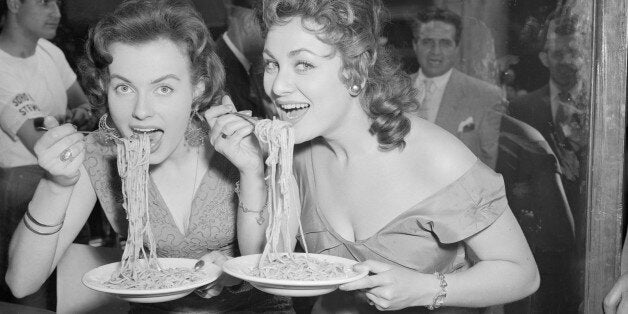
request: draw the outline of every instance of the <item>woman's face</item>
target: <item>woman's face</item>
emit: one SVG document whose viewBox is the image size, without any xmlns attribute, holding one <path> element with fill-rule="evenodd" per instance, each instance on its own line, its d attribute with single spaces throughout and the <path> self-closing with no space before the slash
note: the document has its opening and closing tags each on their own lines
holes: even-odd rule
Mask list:
<svg viewBox="0 0 628 314">
<path fill-rule="evenodd" d="M 341 81 L 342 63 L 340 53 L 336 53 L 333 47 L 320 41 L 315 35 L 302 26 L 302 18 L 294 17 L 286 25 L 276 25 L 270 28 L 266 39 L 263 56 L 265 63 L 264 85 L 265 91 L 274 102 L 281 120 L 288 121 L 293 124 L 296 136 L 295 141 L 299 143 L 312 139 L 318 136 L 331 136 L 339 132 L 345 118 L 355 106 L 350 105 L 355 99 L 351 97 L 345 84 Z M 311 27 L 316 24 L 306 24 Z"/>
<path fill-rule="evenodd" d="M 184 49 L 172 41 L 165 39 L 160 39 L 135 45 L 120 43 L 112 43 L 109 48 L 113 61 L 109 66 L 110 80 L 107 91 L 110 114 L 116 126 L 125 138 L 134 134 L 145 132 L 149 134 L 151 145 L 150 164 L 157 164 L 169 157 L 173 152 L 182 150 L 185 142 L 184 135 L 188 122 L 194 97 L 201 92 L 200 84 L 194 87 L 191 80 L 190 63 Z"/>
</svg>

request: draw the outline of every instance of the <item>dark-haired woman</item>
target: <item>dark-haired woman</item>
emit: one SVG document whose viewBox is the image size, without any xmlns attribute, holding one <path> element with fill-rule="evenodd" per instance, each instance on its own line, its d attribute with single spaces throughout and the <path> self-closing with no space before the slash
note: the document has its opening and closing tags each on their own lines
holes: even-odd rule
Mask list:
<svg viewBox="0 0 628 314">
<path fill-rule="evenodd" d="M 199 113 L 222 100 L 223 93 L 224 71 L 216 54 L 206 27 L 193 7 L 186 1 L 158 1 L 138 0 L 123 3 L 111 14 L 103 18 L 90 32 L 87 44 L 87 61 L 81 66 L 87 81 L 86 87 L 93 105 L 105 112 L 100 131 L 126 138 L 137 133 L 147 133 L 150 139 L 149 213 L 152 232 L 156 242 L 157 256 L 197 258 L 219 265 L 235 254 L 259 253 L 265 225 L 257 223 L 258 213 L 237 213 L 238 203 L 256 207 L 265 201 L 265 186 L 257 186 L 260 174 L 239 165 L 240 171 L 214 150 L 207 138 L 207 128 Z M 38 186 L 28 211 L 14 235 L 10 249 L 10 263 L 7 282 L 16 296 L 20 297 L 35 291 L 54 269 L 74 237 L 86 220 L 97 198 L 117 232 L 126 233 L 126 215 L 122 206 L 122 191 L 116 169 L 116 145 L 106 136 L 83 136 L 68 124 L 58 126 L 49 116 L 45 122 L 49 130 L 35 145 L 38 162 L 48 173 Z M 182 299 L 163 303 L 132 306 L 132 312 L 200 312 L 207 313 L 252 310 L 258 312 L 292 312 L 290 300 L 261 293 L 247 285 L 221 279 L 218 283 Z M 236 225 L 249 231 L 250 238 L 239 238 L 241 245 L 236 245 Z M 240 199 L 234 194 L 237 179 L 245 195 Z"/>
</svg>

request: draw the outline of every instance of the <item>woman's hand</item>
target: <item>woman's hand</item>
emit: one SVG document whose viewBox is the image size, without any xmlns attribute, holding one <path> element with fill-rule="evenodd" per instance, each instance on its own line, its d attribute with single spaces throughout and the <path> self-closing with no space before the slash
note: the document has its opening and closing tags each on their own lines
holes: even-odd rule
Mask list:
<svg viewBox="0 0 628 314">
<path fill-rule="evenodd" d="M 218 279 L 211 283 L 196 290 L 195 293 L 201 297 L 206 298 L 210 298 L 219 295 L 222 291 L 223 287 L 229 287 L 241 283 L 241 280 L 233 277 L 223 272 Z M 224 254 L 223 252 L 217 250 L 206 254 L 199 259 L 204 262 L 204 266 L 199 269 L 201 271 L 206 268 L 208 264 L 213 264 L 217 266 L 222 270 L 222 264 L 226 261 L 232 258 Z"/>
<path fill-rule="evenodd" d="M 397 310 L 409 307 L 418 306 L 424 306 L 432 303 L 433 298 L 440 290 L 438 281 L 434 275 L 425 274 L 372 260 L 364 261 L 353 266 L 356 272 L 361 272 L 366 270 L 374 274 L 352 282 L 340 285 L 340 290 L 346 291 L 364 289 L 370 304 L 374 306 L 380 311 L 391 310 Z"/>
<path fill-rule="evenodd" d="M 49 116 L 44 119 L 44 125 L 48 130 L 35 144 L 33 149 L 38 159 L 38 163 L 43 169 L 47 171 L 47 179 L 48 179 L 62 186 L 69 186 L 73 185 L 78 181 L 80 174 L 79 169 L 85 158 L 85 146 L 82 133 L 81 135 L 72 124 L 67 124 L 60 125 L 54 117 Z"/>
<path fill-rule="evenodd" d="M 628 274 L 623 274 L 617 281 L 609 292 L 604 299 L 603 305 L 605 314 L 628 313 Z"/>
<path fill-rule="evenodd" d="M 241 173 L 263 173 L 263 165 L 262 152 L 258 142 L 253 133 L 255 118 L 245 118 L 232 113 L 236 113 L 235 107 L 228 96 L 224 96 L 222 105 L 210 107 L 204 114 L 206 120 L 210 127 L 210 141 L 216 150 L 227 158 L 239 169 Z M 243 112 L 238 113 L 250 116 L 251 112 Z"/>
<path fill-rule="evenodd" d="M 90 110 L 88 105 L 84 105 L 69 109 L 69 107 L 66 111 L 66 117 L 65 122 L 75 124 L 79 130 L 90 131 L 96 126 L 97 120 L 92 114 Z"/>
</svg>

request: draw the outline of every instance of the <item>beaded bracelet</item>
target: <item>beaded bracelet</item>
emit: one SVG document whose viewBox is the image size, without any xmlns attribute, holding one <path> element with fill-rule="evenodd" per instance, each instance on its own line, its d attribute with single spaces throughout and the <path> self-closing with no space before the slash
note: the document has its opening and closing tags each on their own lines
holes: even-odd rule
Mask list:
<svg viewBox="0 0 628 314">
<path fill-rule="evenodd" d="M 261 225 L 265 222 L 265 218 L 263 216 L 264 211 L 268 208 L 269 204 L 268 202 L 259 210 L 252 210 L 245 206 L 241 200 L 240 195 L 240 185 L 238 180 L 235 185 L 235 189 L 234 190 L 235 192 L 238 196 L 238 206 L 239 210 L 241 208 L 243 213 L 259 213 L 259 215 L 257 219 L 256 220 L 259 225 Z"/>
<path fill-rule="evenodd" d="M 426 306 L 428 310 L 432 310 L 436 309 L 440 307 L 444 304 L 445 299 L 447 295 L 447 282 L 446 282 L 444 274 L 443 274 L 439 272 L 435 272 L 434 275 L 438 278 L 440 282 L 440 286 L 441 290 L 436 294 L 431 305 Z"/>
</svg>

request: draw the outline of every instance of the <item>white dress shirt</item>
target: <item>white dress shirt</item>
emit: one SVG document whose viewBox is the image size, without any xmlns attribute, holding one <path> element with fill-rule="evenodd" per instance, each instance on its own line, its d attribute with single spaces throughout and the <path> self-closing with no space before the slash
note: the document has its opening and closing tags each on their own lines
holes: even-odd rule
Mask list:
<svg viewBox="0 0 628 314">
<path fill-rule="evenodd" d="M 557 85 L 553 80 L 551 80 L 549 85 L 550 89 L 550 99 L 552 116 L 552 120 L 555 121 L 556 119 L 556 114 L 559 106 L 564 103 L 560 99 L 559 95 L 561 91 Z M 575 85 L 575 87 L 568 91 L 572 99 L 576 98 L 580 92 L 580 88 L 581 84 Z M 572 103 L 568 105 L 573 105 Z"/>
<path fill-rule="evenodd" d="M 420 92 L 418 94 L 420 105 L 418 113 L 421 117 L 433 123 L 436 119 L 438 112 L 444 93 L 444 91 L 452 73 L 452 68 L 444 74 L 440 76 L 429 78 L 425 76 L 421 69 L 420 69 L 413 86 Z M 431 84 L 430 90 L 426 90 L 426 80 L 431 80 L 433 84 Z"/>
</svg>

